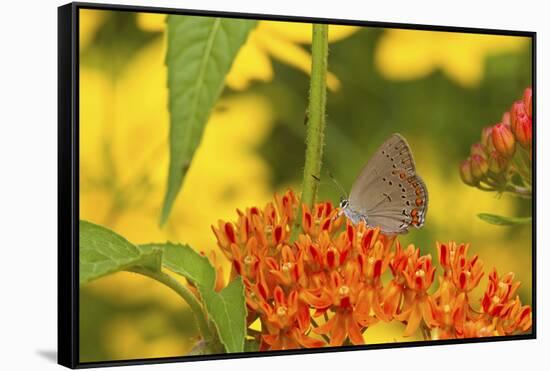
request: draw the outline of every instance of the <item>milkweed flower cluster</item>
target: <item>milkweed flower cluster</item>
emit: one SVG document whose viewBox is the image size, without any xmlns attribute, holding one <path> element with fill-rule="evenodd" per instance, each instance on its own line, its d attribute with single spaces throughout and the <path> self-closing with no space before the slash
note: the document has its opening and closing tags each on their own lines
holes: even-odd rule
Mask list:
<svg viewBox="0 0 550 371">
<path fill-rule="evenodd" d="M 514 102 L 509 110 L 503 114 L 501 122 L 484 128 L 481 133 L 481 141 L 472 145 L 469 157 L 460 164 L 460 175 L 464 183 L 487 191 L 510 192 L 526 197 L 531 197 L 532 140 L 532 88 L 526 88 L 522 99 Z"/>
<path fill-rule="evenodd" d="M 237 223 L 221 221 L 213 229 L 220 248 L 232 264 L 232 276 L 240 276 L 244 282 L 248 312 L 248 326 L 259 320 L 261 324 L 261 332 L 248 330 L 260 344 L 260 350 L 322 347 L 364 343 L 363 333 L 370 327 L 380 322 L 398 321 L 404 323 L 404 336 L 410 336 L 421 330 L 426 339 L 460 338 L 505 335 L 528 331 L 531 327 L 531 308 L 522 304 L 516 293 L 519 283 L 514 281 L 512 272 L 501 277 L 494 271 L 489 276 L 489 283 L 482 299 L 472 297 L 471 293 L 484 275 L 483 264 L 477 256 L 469 257 L 467 244 L 438 243 L 438 261 L 434 262 L 430 255 L 421 255 L 420 250 L 412 245 L 404 248 L 396 237 L 383 234 L 378 228 L 371 228 L 362 223 L 353 226 L 330 202 L 317 203 L 312 209 L 300 204 L 292 191 L 287 191 L 283 196 L 275 195 L 275 201 L 267 204 L 263 209 L 252 207 L 238 213 Z M 290 241 L 291 229 L 297 221 L 301 222 L 301 232 L 295 241 Z M 434 280 L 440 285 L 434 288 Z"/>
</svg>

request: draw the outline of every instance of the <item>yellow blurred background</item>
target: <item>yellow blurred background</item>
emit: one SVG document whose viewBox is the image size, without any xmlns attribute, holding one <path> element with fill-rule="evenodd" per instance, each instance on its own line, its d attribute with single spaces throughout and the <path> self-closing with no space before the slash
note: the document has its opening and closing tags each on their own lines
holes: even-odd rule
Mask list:
<svg viewBox="0 0 550 371">
<path fill-rule="evenodd" d="M 167 179 L 169 115 L 166 84 L 164 15 L 80 9 L 80 218 L 109 227 L 134 243 L 171 242 L 186 243 L 203 252 L 217 250 L 211 227 L 219 219 L 236 220 L 236 209 L 263 205 L 288 186 L 299 191 L 303 161 L 303 126 L 310 60 L 311 24 L 260 21 L 236 59 L 226 81 L 227 86 L 215 108 L 166 227 L 160 228 L 158 222 Z M 418 172 L 427 182 L 430 198 L 426 224 L 421 231 L 413 231 L 401 239 L 406 243 L 415 243 L 425 253 L 435 253 L 435 241 L 469 242 L 484 262 L 487 274 L 495 266 L 501 273 L 513 271 L 522 283 L 521 298 L 528 305 L 531 299 L 531 231 L 529 227 L 502 228 L 490 225 L 475 217 L 480 212 L 508 215 L 529 215 L 530 207 L 512 197 L 485 193 L 462 184 L 458 175 L 458 160 L 468 155 L 469 145 L 477 141 L 482 127 L 495 123 L 531 80 L 529 39 L 518 37 L 340 26 L 329 27 L 330 42 L 327 144 L 324 163 L 348 189 L 363 163 L 390 133 L 398 131 L 406 136 L 414 152 Z M 185 355 L 197 339 L 191 315 L 180 297 L 154 281 L 128 273 L 117 273 L 81 288 L 81 362 Z M 367 331 L 366 338 L 368 343 L 420 340 L 402 337 L 401 324 L 377 325 Z M 328 182 L 321 185 L 321 197 L 338 202 L 339 192 Z M 483 279 L 478 294 L 486 287 Z"/>
</svg>

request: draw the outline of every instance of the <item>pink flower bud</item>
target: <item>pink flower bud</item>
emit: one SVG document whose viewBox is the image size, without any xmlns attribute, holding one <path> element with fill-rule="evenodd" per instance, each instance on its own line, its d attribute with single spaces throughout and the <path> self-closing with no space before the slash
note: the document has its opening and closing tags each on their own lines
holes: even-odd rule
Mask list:
<svg viewBox="0 0 550 371">
<path fill-rule="evenodd" d="M 527 114 L 525 106 L 523 101 L 517 101 L 515 102 L 514 102 L 510 111 L 511 124 L 511 128 L 514 133 L 516 128 L 516 127 L 520 121 L 524 121 L 529 120 L 529 116 Z"/>
<path fill-rule="evenodd" d="M 532 90 L 529 86 L 529 88 L 525 89 L 523 99 L 523 104 L 524 102 L 526 112 L 530 119 L 531 117 L 532 119 Z"/>
<path fill-rule="evenodd" d="M 479 155 L 475 155 L 471 156 L 471 172 L 475 180 L 479 180 L 484 177 L 486 173 L 487 173 L 489 168 L 487 160 L 483 157 Z"/>
<path fill-rule="evenodd" d="M 492 130 L 492 126 L 488 126 L 488 127 L 483 128 L 481 134 L 481 144 L 482 144 L 487 147 L 489 147 L 490 146 Z"/>
<path fill-rule="evenodd" d="M 514 133 L 517 140 L 524 148 L 529 149 L 532 144 L 532 122 L 531 118 L 526 120 L 521 120 L 517 122 Z"/>
<path fill-rule="evenodd" d="M 502 121 L 503 124 L 509 127 L 511 127 L 511 120 L 510 113 L 508 111 L 503 114 Z"/>
<path fill-rule="evenodd" d="M 515 152 L 515 139 L 513 134 L 511 130 L 505 124 L 500 123 L 493 126 L 492 132 L 491 136 L 493 144 L 496 150 L 503 156 L 507 158 L 511 158 Z"/>
<path fill-rule="evenodd" d="M 460 176 L 462 180 L 465 184 L 473 186 L 477 183 L 474 178 L 472 174 L 471 162 L 470 159 L 468 159 L 461 162 L 459 169 Z"/>
<path fill-rule="evenodd" d="M 495 174 L 499 174 L 506 170 L 508 163 L 507 159 L 502 156 L 496 151 L 492 151 L 489 155 L 488 161 L 489 169 L 491 172 Z"/>
<path fill-rule="evenodd" d="M 487 159 L 487 152 L 485 146 L 484 146 L 480 143 L 476 143 L 472 145 L 471 148 L 470 154 L 473 156 L 474 155 L 479 155 Z"/>
</svg>

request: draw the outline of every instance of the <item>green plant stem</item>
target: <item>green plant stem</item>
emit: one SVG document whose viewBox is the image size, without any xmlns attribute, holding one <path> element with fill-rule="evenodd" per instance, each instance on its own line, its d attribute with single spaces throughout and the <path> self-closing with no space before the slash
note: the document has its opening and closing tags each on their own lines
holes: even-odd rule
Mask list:
<svg viewBox="0 0 550 371">
<path fill-rule="evenodd" d="M 187 302 L 195 317 L 200 331 L 203 338 L 208 345 L 210 343 L 215 339 L 212 333 L 202 306 L 193 293 L 178 281 L 169 275 L 163 272 L 154 272 L 145 268 L 134 267 L 128 271 L 135 273 L 151 278 L 160 282 L 169 287 L 173 290 Z"/>
<path fill-rule="evenodd" d="M 527 198 L 531 198 L 531 191 L 527 188 L 526 188 L 511 184 L 507 184 L 505 191 L 513 193 L 521 197 Z"/>
<path fill-rule="evenodd" d="M 510 183 L 507 184 L 504 188 L 493 185 L 486 182 L 490 187 L 490 188 L 485 185 L 480 183 L 474 187 L 478 189 L 487 192 L 498 192 L 503 193 L 507 192 L 519 197 L 529 199 L 531 198 L 531 189 L 523 187 Z"/>
<path fill-rule="evenodd" d="M 498 190 L 498 184 L 497 184 L 493 181 L 491 179 L 485 178 L 476 185 L 476 187 L 484 191 L 495 191 L 497 188 Z"/>
<path fill-rule="evenodd" d="M 301 202 L 307 204 L 311 209 L 315 203 L 317 192 L 321 172 L 323 147 L 325 122 L 326 92 L 327 61 L 328 53 L 328 26 L 321 24 L 314 24 L 312 38 L 312 65 L 309 96 L 308 115 L 306 139 L 306 149 L 302 189 Z"/>
<path fill-rule="evenodd" d="M 313 24 L 312 39 L 312 63 L 309 96 L 306 136 L 306 147 L 304 169 L 302 184 L 302 191 L 300 205 L 305 204 L 312 208 L 315 204 L 319 182 L 321 175 L 322 159 L 324 140 L 325 120 L 326 98 L 326 86 L 328 50 L 328 26 L 321 24 Z M 296 239 L 300 229 L 301 218 L 297 216 L 291 236 L 291 241 Z M 301 207 L 298 211 L 299 216 Z"/>
</svg>

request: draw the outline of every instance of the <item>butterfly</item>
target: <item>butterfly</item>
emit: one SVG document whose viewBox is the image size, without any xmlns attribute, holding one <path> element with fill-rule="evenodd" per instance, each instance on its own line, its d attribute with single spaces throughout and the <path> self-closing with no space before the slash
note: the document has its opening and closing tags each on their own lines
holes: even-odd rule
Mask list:
<svg viewBox="0 0 550 371">
<path fill-rule="evenodd" d="M 354 225 L 362 221 L 370 227 L 379 227 L 383 233 L 391 235 L 407 233 L 410 226 L 418 228 L 424 226 L 428 203 L 428 194 L 426 186 L 421 177 L 416 174 L 415 166 L 410 147 L 404 137 L 396 133 L 389 137 L 377 150 L 372 157 L 362 169 L 352 187 L 348 198 L 342 198 L 340 205 L 340 215 L 344 214 Z"/>
</svg>

